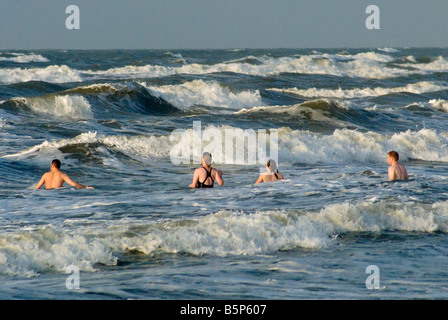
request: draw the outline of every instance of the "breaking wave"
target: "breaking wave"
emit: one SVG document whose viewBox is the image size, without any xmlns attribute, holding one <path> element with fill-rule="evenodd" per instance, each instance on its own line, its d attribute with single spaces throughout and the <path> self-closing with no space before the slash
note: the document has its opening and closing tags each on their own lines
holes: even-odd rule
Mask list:
<svg viewBox="0 0 448 320">
<path fill-rule="evenodd" d="M 55 118 L 63 118 L 80 120 L 93 118 L 93 114 L 90 103 L 83 97 L 75 95 L 74 96 L 64 95 L 63 96 L 57 95 L 52 95 L 48 96 L 31 98 L 15 98 L 11 99 L 11 103 L 21 104 L 27 106 L 32 112 L 44 115 L 48 115 Z"/>
<path fill-rule="evenodd" d="M 308 131 L 290 129 L 285 127 L 278 129 L 278 142 L 267 139 L 269 148 L 277 148 L 280 162 L 292 164 L 296 163 L 313 164 L 375 163 L 382 164 L 388 151 L 395 150 L 399 152 L 401 161 L 415 160 L 448 162 L 448 132 L 438 133 L 434 130 L 424 129 L 417 131 L 407 131 L 388 135 L 372 132 L 361 132 L 357 130 L 343 129 L 337 129 L 331 134 L 321 134 Z M 169 161 L 171 157 L 177 156 L 174 150 L 193 150 L 193 143 L 194 139 L 168 135 L 137 135 L 133 136 L 119 135 L 110 136 L 89 132 L 80 135 L 74 138 L 51 141 L 45 141 L 40 144 L 17 153 L 4 156 L 10 158 L 25 159 L 38 157 L 43 162 L 50 160 L 53 154 L 64 152 L 68 156 L 73 152 L 91 156 L 92 148 L 101 157 L 103 147 L 112 152 L 120 152 L 131 158 L 141 161 L 155 160 L 162 161 Z M 220 139 L 209 141 L 204 139 L 202 145 L 213 151 L 215 163 L 225 163 L 224 158 L 218 155 L 223 155 L 226 147 L 236 148 L 236 144 L 232 141 L 226 141 L 226 135 L 230 132 L 239 132 L 240 128 L 225 126 L 218 127 L 210 125 L 202 129 L 213 134 L 219 134 Z M 255 146 L 250 146 L 245 152 L 248 158 L 258 154 Z M 192 137 L 194 132 L 192 128 L 184 130 L 185 137 Z M 107 162 L 109 154 L 105 154 L 103 161 Z M 190 153 L 178 156 L 190 158 Z M 84 148 L 89 148 L 90 152 L 85 152 Z M 73 147 L 80 146 L 81 150 Z M 228 147 L 225 143 L 232 143 Z"/>
<path fill-rule="evenodd" d="M 83 81 L 79 71 L 73 69 L 67 66 L 63 65 L 61 66 L 54 65 L 43 68 L 0 68 L 0 84 L 8 84 L 25 82 L 32 81 L 42 81 L 52 83 L 56 83 L 79 82 Z"/>
<path fill-rule="evenodd" d="M 194 80 L 180 85 L 153 86 L 149 86 L 145 83 L 141 83 L 153 92 L 153 93 L 171 103 L 178 108 L 184 110 L 196 105 L 213 107 L 217 107 L 233 109 L 240 109 L 246 107 L 260 106 L 263 105 L 262 99 L 258 90 L 254 91 L 231 92 L 228 88 L 224 87 L 215 81 Z"/>
<path fill-rule="evenodd" d="M 49 62 L 50 60 L 46 58 L 39 54 L 29 53 L 30 54 L 20 53 L 2 53 L 0 57 L 0 61 L 12 62 L 17 63 L 21 63 L 42 62 Z"/>
<path fill-rule="evenodd" d="M 139 84 L 131 83 L 113 84 L 104 83 L 78 87 L 64 91 L 38 97 L 25 97 L 13 98 L 2 102 L 1 107 L 10 110 L 30 110 L 35 113 L 48 115 L 53 118 L 82 119 L 94 119 L 94 113 L 103 114 L 107 114 L 112 112 L 152 114 L 167 114 L 180 111 L 172 105 L 156 95 L 155 93 Z"/>
<path fill-rule="evenodd" d="M 96 271 L 99 265 L 115 266 L 123 254 L 146 255 L 151 256 L 157 254 L 183 254 L 220 256 L 270 254 L 280 251 L 302 248 L 312 250 L 332 246 L 338 243 L 338 236 L 348 232 L 367 232 L 374 233 L 392 231 L 419 232 L 448 232 L 448 202 L 425 204 L 409 202 L 401 204 L 382 202 L 341 203 L 329 205 L 317 211 L 277 210 L 249 212 L 225 210 L 199 217 L 151 221 L 108 220 L 106 224 L 83 223 L 82 218 L 75 221 L 66 220 L 64 225 L 69 226 L 73 223 L 78 225 L 76 232 L 71 232 L 64 228 L 52 225 L 36 227 L 32 230 L 27 230 L 4 233 L 0 235 L 0 274 L 17 275 L 31 277 L 47 271 L 65 272 L 67 265 L 76 265 L 83 271 L 91 272 Z"/>
<path fill-rule="evenodd" d="M 303 89 L 292 88 L 284 89 L 272 88 L 268 90 L 274 91 L 294 94 L 309 98 L 318 98 L 323 97 L 328 98 L 349 99 L 371 97 L 381 96 L 396 93 L 404 93 L 406 92 L 416 94 L 420 94 L 430 92 L 435 92 L 448 89 L 448 86 L 439 83 L 423 81 L 400 87 L 386 88 L 379 87 L 373 88 L 338 89 L 316 89 L 318 88 Z"/>
<path fill-rule="evenodd" d="M 77 70 L 64 65 L 53 65 L 42 68 L 10 68 L 0 69 L 0 84 L 7 84 L 31 81 L 43 81 L 51 83 L 59 83 L 76 82 L 109 78 L 119 79 L 152 78 L 164 77 L 183 74 L 190 75 L 200 75 L 218 73 L 232 73 L 265 77 L 286 73 L 299 74 L 314 74 L 356 78 L 377 79 L 384 79 L 428 72 L 445 72 L 448 68 L 448 61 L 441 56 L 427 63 L 420 63 L 411 57 L 407 59 L 405 64 L 400 59 L 387 54 L 393 52 L 386 52 L 380 53 L 371 51 L 354 54 L 340 54 L 319 53 L 281 57 L 263 56 L 250 56 L 212 64 L 186 63 L 185 59 L 179 54 L 170 54 L 181 62 L 181 66 L 169 66 L 148 64 L 140 66 L 130 65 L 102 70 Z M 30 54 L 30 55 L 17 54 L 10 57 L 0 57 L 0 60 L 22 62 L 49 62 L 46 58 L 39 55 Z"/>
</svg>

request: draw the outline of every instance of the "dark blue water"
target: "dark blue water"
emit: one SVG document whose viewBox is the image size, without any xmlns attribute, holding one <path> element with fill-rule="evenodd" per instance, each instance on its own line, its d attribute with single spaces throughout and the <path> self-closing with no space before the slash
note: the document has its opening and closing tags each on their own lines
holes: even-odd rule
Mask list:
<svg viewBox="0 0 448 320">
<path fill-rule="evenodd" d="M 447 298 L 447 292 L 448 172 L 448 49 L 380 48 L 376 49 L 316 50 L 68 51 L 1 51 L 0 61 L 0 299 L 380 299 Z M 276 183 L 253 185 L 266 163 L 257 158 L 256 164 L 248 160 L 257 151 L 251 142 L 243 145 L 244 163 L 229 160 L 227 133 L 254 134 L 258 142 L 261 131 L 278 135 L 269 147 L 277 147 L 279 169 L 286 179 Z M 175 149 L 213 151 L 216 166 L 224 172 L 225 185 L 208 190 L 193 190 L 188 187 L 198 164 L 188 157 L 172 157 Z M 62 170 L 77 182 L 94 186 L 96 190 L 33 190 L 55 157 L 63 162 Z M 411 177 L 409 182 L 388 182 L 386 155 L 389 150 L 397 150 Z M 68 266 L 79 268 L 80 288 L 75 290 L 66 288 Z M 366 267 L 374 265 L 379 271 L 375 289 L 368 289 Z M 182 131 L 191 138 L 198 123 L 202 134 L 201 142 L 178 139 L 173 132 Z M 215 139 L 205 137 L 212 132 Z"/>
</svg>

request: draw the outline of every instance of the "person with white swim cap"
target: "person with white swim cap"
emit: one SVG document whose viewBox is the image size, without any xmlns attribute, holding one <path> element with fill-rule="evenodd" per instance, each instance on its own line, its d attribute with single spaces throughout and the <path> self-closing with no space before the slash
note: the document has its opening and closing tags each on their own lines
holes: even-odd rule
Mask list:
<svg viewBox="0 0 448 320">
<path fill-rule="evenodd" d="M 260 174 L 256 182 L 254 183 L 256 184 L 264 182 L 270 182 L 284 179 L 283 174 L 279 173 L 276 162 L 271 159 L 267 162 L 266 166 L 267 172 Z"/>
<path fill-rule="evenodd" d="M 202 167 L 195 170 L 193 180 L 190 186 L 192 188 L 213 188 L 215 180 L 221 187 L 224 183 L 222 176 L 222 171 L 211 167 L 212 161 L 212 155 L 208 152 L 204 152 L 201 157 Z"/>
</svg>

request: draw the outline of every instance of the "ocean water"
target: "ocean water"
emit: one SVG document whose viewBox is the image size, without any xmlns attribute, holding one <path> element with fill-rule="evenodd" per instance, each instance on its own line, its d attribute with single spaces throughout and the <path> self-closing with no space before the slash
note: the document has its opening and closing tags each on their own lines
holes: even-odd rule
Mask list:
<svg viewBox="0 0 448 320">
<path fill-rule="evenodd" d="M 448 49 L 376 48 L 368 49 L 183 50 L 89 51 L 0 51 L 0 299 L 259 299 L 278 300 L 301 299 L 444 299 L 448 297 L 448 69 Z M 203 129 L 224 135 L 227 129 L 277 132 L 278 165 L 285 181 L 253 185 L 265 163 L 218 162 L 214 165 L 224 172 L 225 185 L 206 190 L 189 189 L 196 163 L 173 162 L 172 150 L 177 147 L 198 147 L 171 138 L 176 129 L 191 133 L 196 122 Z M 96 190 L 75 190 L 70 187 L 51 191 L 33 189 L 54 158 L 62 160 L 62 170 L 77 182 L 94 186 Z M 411 178 L 406 182 L 388 182 L 386 152 L 396 149 Z M 213 148 L 214 152 L 226 151 L 223 141 L 214 140 L 197 148 Z M 78 269 L 79 289 L 66 286 L 72 274 L 70 266 Z M 376 266 L 377 273 L 370 273 L 368 266 Z M 245 153 L 248 158 L 253 150 L 246 146 Z"/>
</svg>

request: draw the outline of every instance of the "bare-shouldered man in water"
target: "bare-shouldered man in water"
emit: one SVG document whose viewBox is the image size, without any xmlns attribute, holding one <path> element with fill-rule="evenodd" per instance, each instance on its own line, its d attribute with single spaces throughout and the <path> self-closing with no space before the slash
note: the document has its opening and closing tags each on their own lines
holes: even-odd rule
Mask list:
<svg viewBox="0 0 448 320">
<path fill-rule="evenodd" d="M 398 163 L 399 158 L 399 154 L 395 151 L 390 151 L 387 155 L 387 159 L 388 163 L 390 166 L 388 170 L 389 180 L 389 181 L 400 180 L 409 180 L 409 177 L 407 171 L 404 166 Z"/>
<path fill-rule="evenodd" d="M 61 163 L 58 159 L 54 159 L 51 164 L 51 171 L 44 174 L 39 182 L 36 186 L 36 189 L 40 189 L 45 183 L 45 189 L 55 189 L 63 187 L 64 182 L 78 189 L 95 189 L 92 187 L 86 186 L 75 182 L 70 179 L 66 174 L 60 171 Z"/>
</svg>

